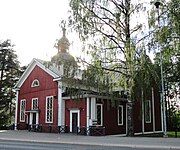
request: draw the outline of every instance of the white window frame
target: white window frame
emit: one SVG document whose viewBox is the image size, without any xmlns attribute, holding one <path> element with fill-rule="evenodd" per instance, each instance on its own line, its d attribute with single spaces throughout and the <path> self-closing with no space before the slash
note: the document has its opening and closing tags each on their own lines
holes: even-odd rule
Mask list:
<svg viewBox="0 0 180 150">
<path fill-rule="evenodd" d="M 32 98 L 31 109 L 33 110 L 37 110 L 38 108 L 38 98 Z M 35 101 L 37 100 L 37 109 L 34 109 L 33 106 L 34 106 L 33 103 Z"/>
<path fill-rule="evenodd" d="M 45 115 L 46 113 L 45 118 L 45 122 L 48 123 L 53 123 L 53 99 L 54 101 L 53 96 L 47 96 L 46 99 L 46 107 L 45 112 L 46 110 Z M 50 121 L 47 120 L 48 111 L 47 106 L 48 100 L 51 99 L 52 99 L 52 107 L 50 111 L 52 111 L 52 120 Z"/>
<path fill-rule="evenodd" d="M 123 114 L 124 116 L 123 111 L 123 105 L 119 105 L 118 108 L 118 112 L 117 110 L 118 116 L 118 125 L 123 125 L 124 119 Z M 121 107 L 121 110 L 122 114 L 121 112 L 122 123 L 119 123 L 120 119 L 119 121 L 120 117 L 119 114 L 119 110 Z"/>
<path fill-rule="evenodd" d="M 97 106 L 100 106 L 101 108 L 101 123 L 102 124 L 97 124 L 97 126 L 103 126 L 103 104 L 96 104 L 96 117 L 97 123 L 98 123 L 97 116 Z"/>
<path fill-rule="evenodd" d="M 144 103 L 146 104 L 144 104 L 145 110 L 144 108 L 145 112 L 144 110 L 145 115 L 144 113 L 145 119 L 145 123 L 151 123 L 151 101 L 150 100 L 146 100 Z M 148 121 L 147 119 L 146 110 L 147 112 L 146 108 L 147 110 L 147 103 L 149 105 L 148 108 L 149 108 L 148 112 L 149 110 L 149 114 L 150 116 Z"/>
<path fill-rule="evenodd" d="M 25 122 L 25 116 L 26 104 L 26 100 L 24 99 L 23 98 L 20 102 L 20 122 Z M 21 106 L 25 105 L 24 106 L 24 107 Z M 23 116 L 22 117 L 22 115 L 23 115 Z M 23 118 L 23 119 L 22 120 L 22 118 Z"/>
<path fill-rule="evenodd" d="M 31 87 L 36 87 L 40 86 L 39 80 L 37 79 L 33 80 L 33 81 L 31 85 Z M 36 83 L 37 83 L 37 84 L 36 85 Z"/>
</svg>

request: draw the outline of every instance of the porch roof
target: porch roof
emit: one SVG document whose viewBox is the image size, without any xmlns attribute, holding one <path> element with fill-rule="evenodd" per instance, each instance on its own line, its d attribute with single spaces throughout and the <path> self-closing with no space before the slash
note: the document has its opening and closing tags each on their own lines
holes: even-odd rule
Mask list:
<svg viewBox="0 0 180 150">
<path fill-rule="evenodd" d="M 35 109 L 37 110 L 28 110 L 24 111 L 27 112 L 34 113 L 39 112 L 39 109 Z"/>
<path fill-rule="evenodd" d="M 112 99 L 110 96 L 106 96 L 93 94 L 84 94 L 80 96 L 65 96 L 61 98 L 64 100 L 74 99 L 81 98 L 89 98 L 87 97 L 91 98 L 89 97 L 93 98 L 92 97 L 96 98 L 105 99 L 109 100 Z M 119 98 L 121 97 L 117 98 L 119 97 L 113 99 L 122 101 L 127 102 L 129 101 L 125 98 Z"/>
</svg>

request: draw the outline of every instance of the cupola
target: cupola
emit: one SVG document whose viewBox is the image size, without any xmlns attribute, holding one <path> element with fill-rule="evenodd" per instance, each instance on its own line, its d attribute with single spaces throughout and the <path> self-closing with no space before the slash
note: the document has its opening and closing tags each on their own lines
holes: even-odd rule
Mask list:
<svg viewBox="0 0 180 150">
<path fill-rule="evenodd" d="M 66 30 L 64 25 L 62 28 L 63 34 L 62 38 L 60 38 L 55 46 L 58 50 L 58 54 L 60 52 L 64 53 L 68 52 L 66 51 L 70 49 L 69 48 L 70 44 L 69 41 L 66 36 Z"/>
</svg>

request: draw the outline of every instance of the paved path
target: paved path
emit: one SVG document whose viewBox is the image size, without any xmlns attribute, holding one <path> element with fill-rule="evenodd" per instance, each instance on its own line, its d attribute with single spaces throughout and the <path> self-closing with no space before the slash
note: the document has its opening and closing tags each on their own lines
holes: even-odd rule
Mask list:
<svg viewBox="0 0 180 150">
<path fill-rule="evenodd" d="M 95 145 L 112 146 L 116 146 L 136 148 L 152 148 L 157 149 L 155 148 L 170 149 L 176 149 L 180 150 L 180 139 L 178 138 L 163 138 L 137 137 L 128 137 L 108 136 L 86 136 L 76 135 L 64 133 L 60 134 L 50 133 L 42 133 L 23 131 L 19 131 L 7 130 L 9 131 L 3 130 L 5 131 L 0 131 L 0 140 L 8 140 L 27 141 L 36 142 L 55 143 L 73 144 L 88 145 Z"/>
</svg>

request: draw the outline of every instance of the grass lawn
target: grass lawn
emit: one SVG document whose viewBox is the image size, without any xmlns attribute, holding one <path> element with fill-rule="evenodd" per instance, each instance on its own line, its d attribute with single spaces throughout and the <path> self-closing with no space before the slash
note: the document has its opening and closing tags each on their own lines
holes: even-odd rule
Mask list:
<svg viewBox="0 0 180 150">
<path fill-rule="evenodd" d="M 169 137 L 175 137 L 175 132 L 173 131 L 169 131 L 167 132 L 168 136 Z M 177 133 L 177 137 L 180 138 L 180 131 L 178 132 Z"/>
</svg>

